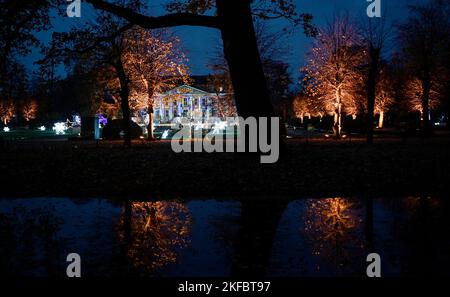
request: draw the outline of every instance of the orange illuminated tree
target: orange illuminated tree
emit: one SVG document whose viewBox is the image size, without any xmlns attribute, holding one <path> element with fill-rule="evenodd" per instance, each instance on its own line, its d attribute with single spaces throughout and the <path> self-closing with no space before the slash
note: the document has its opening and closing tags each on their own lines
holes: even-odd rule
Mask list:
<svg viewBox="0 0 450 297">
<path fill-rule="evenodd" d="M 149 140 L 153 140 L 153 122 L 154 104 L 155 96 L 182 83 L 187 84 L 189 79 L 188 74 L 187 59 L 182 51 L 180 41 L 178 38 L 172 35 L 166 30 L 162 30 L 152 31 L 138 27 L 134 27 L 125 33 L 125 37 L 126 49 L 123 54 L 123 59 L 126 72 L 129 78 L 132 91 L 134 95 L 130 99 L 132 105 L 138 109 L 146 108 L 149 116 L 148 121 L 148 136 Z"/>
<path fill-rule="evenodd" d="M 316 105 L 321 105 L 329 114 L 334 116 L 334 124 L 333 129 L 336 137 L 340 137 L 342 130 L 342 117 L 343 113 L 356 116 L 358 108 L 357 100 L 361 99 L 356 94 L 356 89 L 362 80 L 362 75 L 358 69 L 364 60 L 365 54 L 361 46 L 361 36 L 356 25 L 353 24 L 348 16 L 338 16 L 327 26 L 319 29 L 319 33 L 314 43 L 307 56 L 307 64 L 302 70 L 305 76 L 304 79 L 308 82 L 306 86 L 306 92 L 317 99 Z"/>
<path fill-rule="evenodd" d="M 156 29 L 180 26 L 195 26 L 206 27 L 219 30 L 221 34 L 224 56 L 227 61 L 230 71 L 237 111 L 239 115 L 245 118 L 250 117 L 270 117 L 275 116 L 274 109 L 270 101 L 270 95 L 265 75 L 263 69 L 255 35 L 254 18 L 266 19 L 284 19 L 289 21 L 293 24 L 303 24 L 305 33 L 314 34 L 314 28 L 311 24 L 312 16 L 308 14 L 298 14 L 294 0 L 241 0 L 237 1 L 223 0 L 172 0 L 166 6 L 167 14 L 159 16 L 151 16 L 145 15 L 134 9 L 129 9 L 117 4 L 101 0 L 86 0 L 96 8 L 107 11 L 121 17 L 131 23 L 149 29 Z"/>
<path fill-rule="evenodd" d="M 0 119 L 2 123 L 6 126 L 13 118 L 15 114 L 16 108 L 14 102 L 11 100 L 0 100 Z"/>
<path fill-rule="evenodd" d="M 422 116 L 422 128 L 424 136 L 429 136 L 432 131 L 430 112 L 433 94 L 436 90 L 436 84 L 440 83 L 444 77 L 443 72 L 445 72 L 446 59 L 448 59 L 447 44 L 450 25 L 448 15 L 449 8 L 448 1 L 431 1 L 425 4 L 410 6 L 410 17 L 399 27 L 398 40 L 401 47 L 408 71 L 413 78 L 410 82 L 410 88 L 419 96 L 413 96 L 414 100 L 418 98 L 420 101 L 420 109 Z"/>
<path fill-rule="evenodd" d="M 38 111 L 38 105 L 35 99 L 29 99 L 24 101 L 21 107 L 23 107 L 21 109 L 22 115 L 26 122 L 36 119 Z"/>
<path fill-rule="evenodd" d="M 394 102 L 394 96 L 395 92 L 393 88 L 393 83 L 390 77 L 386 68 L 385 68 L 380 71 L 376 86 L 376 93 L 374 109 L 374 113 L 379 115 L 378 124 L 378 128 L 384 128 L 384 121 L 386 112 L 393 106 Z"/>
</svg>

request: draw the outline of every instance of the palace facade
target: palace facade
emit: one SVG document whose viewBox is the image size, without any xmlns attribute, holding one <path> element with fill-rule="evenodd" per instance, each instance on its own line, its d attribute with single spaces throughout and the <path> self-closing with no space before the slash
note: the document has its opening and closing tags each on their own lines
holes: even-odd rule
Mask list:
<svg viewBox="0 0 450 297">
<path fill-rule="evenodd" d="M 191 86 L 182 85 L 157 96 L 155 100 L 154 109 L 154 119 L 155 123 L 170 123 L 174 118 L 181 117 L 192 119 L 194 121 L 204 121 L 212 117 L 218 117 L 217 106 L 217 100 L 221 100 L 227 94 L 221 93 L 217 94 L 208 92 Z"/>
</svg>

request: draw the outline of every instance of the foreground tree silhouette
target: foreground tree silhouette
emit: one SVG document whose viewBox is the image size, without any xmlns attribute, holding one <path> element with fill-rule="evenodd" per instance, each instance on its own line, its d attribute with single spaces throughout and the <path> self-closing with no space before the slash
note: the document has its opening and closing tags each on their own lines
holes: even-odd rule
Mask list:
<svg viewBox="0 0 450 297">
<path fill-rule="evenodd" d="M 270 102 L 270 98 L 256 41 L 253 17 L 258 17 L 265 19 L 286 18 L 296 24 L 303 23 L 306 34 L 314 34 L 314 29 L 311 24 L 312 17 L 307 14 L 297 14 L 292 0 L 279 0 L 275 1 L 259 0 L 255 1 L 249 0 L 232 1 L 226 0 L 206 1 L 200 0 L 172 1 L 167 7 L 169 14 L 158 17 L 151 17 L 140 14 L 132 10 L 100 0 L 86 0 L 96 8 L 104 10 L 126 19 L 131 23 L 150 29 L 164 28 L 184 25 L 208 27 L 220 30 L 224 48 L 224 55 L 228 63 L 232 80 L 238 114 L 243 117 L 253 116 L 257 117 L 261 116 L 268 117 L 274 116 L 274 110 Z M 213 16 L 208 13 L 215 9 Z"/>
<path fill-rule="evenodd" d="M 106 68 L 115 74 L 111 79 L 117 80 L 115 93 L 120 97 L 120 103 L 123 121 L 122 127 L 124 132 L 124 142 L 125 146 L 131 146 L 131 114 L 129 102 L 130 90 L 130 81 L 125 69 L 124 54 L 127 49 L 127 44 L 123 33 L 132 28 L 133 26 L 112 15 L 106 13 L 102 13 L 97 15 L 93 21 L 82 28 L 74 28 L 70 31 L 61 33 L 55 32 L 52 39 L 52 47 L 48 52 L 44 60 L 55 59 L 61 59 L 69 67 L 74 63 L 81 62 L 86 69 L 99 69 Z M 141 8 L 134 0 L 128 0 L 127 5 L 136 9 Z"/>
<path fill-rule="evenodd" d="M 19 55 L 24 55 L 28 54 L 33 46 L 38 46 L 40 43 L 35 33 L 49 29 L 51 25 L 49 11 L 51 7 L 62 0 L 23 0 L 19 1 L 13 0 L 1 0 L 0 3 L 0 92 L 3 83 L 7 80 L 7 73 L 5 73 L 9 65 L 14 62 L 14 56 Z"/>
</svg>

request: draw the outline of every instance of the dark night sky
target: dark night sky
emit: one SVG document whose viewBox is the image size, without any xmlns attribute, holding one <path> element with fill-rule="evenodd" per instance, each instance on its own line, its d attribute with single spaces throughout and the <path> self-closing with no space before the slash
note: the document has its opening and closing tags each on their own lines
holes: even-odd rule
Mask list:
<svg viewBox="0 0 450 297">
<path fill-rule="evenodd" d="M 210 73 L 206 65 L 213 56 L 219 45 L 220 37 L 217 30 L 198 27 L 179 27 L 172 30 L 181 38 L 185 50 L 190 61 L 190 65 L 191 73 L 197 75 Z M 344 11 L 358 19 L 366 17 L 366 9 L 369 3 L 365 0 L 296 0 L 297 8 L 299 12 L 306 12 L 311 13 L 314 17 L 314 23 L 320 26 L 324 24 L 332 17 L 335 12 L 340 12 Z M 299 69 L 303 63 L 305 54 L 312 40 L 304 36 L 301 28 L 296 28 L 288 40 L 290 53 L 286 59 L 290 66 L 290 70 L 294 77 L 297 77 Z M 427 0 L 381 0 L 383 11 L 387 11 L 387 16 L 391 23 L 403 20 L 408 15 L 407 5 L 409 4 L 425 2 Z M 75 24 L 81 24 L 88 18 L 94 18 L 95 12 L 89 4 L 83 4 L 82 9 L 82 17 L 78 19 L 58 16 L 55 16 L 53 22 L 55 31 L 66 31 Z M 150 2 L 148 15 L 156 16 L 165 13 L 161 5 L 168 0 L 154 0 Z M 33 51 L 33 53 L 23 59 L 29 69 L 33 69 L 32 63 L 40 57 L 37 51 Z M 270 21 L 269 27 L 275 30 L 280 28 L 287 24 L 285 21 L 276 20 L 278 21 Z M 51 32 L 42 32 L 38 34 L 40 39 L 46 43 L 50 38 Z M 61 75 L 65 75 L 61 67 L 59 71 Z"/>
</svg>

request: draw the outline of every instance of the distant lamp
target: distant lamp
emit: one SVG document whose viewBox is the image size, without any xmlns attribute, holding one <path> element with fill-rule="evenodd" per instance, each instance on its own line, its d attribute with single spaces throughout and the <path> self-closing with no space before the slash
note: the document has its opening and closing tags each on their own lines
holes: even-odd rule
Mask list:
<svg viewBox="0 0 450 297">
<path fill-rule="evenodd" d="M 40 126 L 38 129 L 38 130 L 43 131 L 47 130 L 46 129 L 45 126 Z"/>
<path fill-rule="evenodd" d="M 3 130 L 5 132 L 10 132 L 10 128 L 8 127 L 4 127 Z"/>
</svg>

